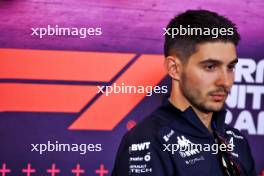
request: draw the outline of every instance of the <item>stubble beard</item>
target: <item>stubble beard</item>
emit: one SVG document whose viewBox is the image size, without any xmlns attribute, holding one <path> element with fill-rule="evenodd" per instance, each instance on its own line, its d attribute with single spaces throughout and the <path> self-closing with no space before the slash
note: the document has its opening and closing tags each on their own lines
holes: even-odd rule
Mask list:
<svg viewBox="0 0 264 176">
<path fill-rule="evenodd" d="M 191 88 L 194 86 L 188 85 L 187 81 L 186 74 L 183 73 L 181 78 L 180 87 L 182 93 L 185 98 L 189 101 L 190 105 L 194 107 L 200 111 L 206 113 L 215 112 L 219 111 L 223 108 L 224 104 L 225 101 L 221 102 L 217 102 L 222 104 L 218 105 L 212 105 L 208 104 L 210 100 L 207 100 L 205 96 L 204 98 L 202 93 L 201 90 Z M 206 96 L 210 96 L 210 93 L 212 92 L 208 92 L 207 94 L 206 92 Z"/>
</svg>

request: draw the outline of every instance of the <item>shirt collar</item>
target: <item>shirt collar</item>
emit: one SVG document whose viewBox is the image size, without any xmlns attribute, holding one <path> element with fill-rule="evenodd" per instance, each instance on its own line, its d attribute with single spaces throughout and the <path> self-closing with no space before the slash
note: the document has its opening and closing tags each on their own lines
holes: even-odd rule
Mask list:
<svg viewBox="0 0 264 176">
<path fill-rule="evenodd" d="M 170 109 L 172 113 L 176 113 L 181 115 L 183 117 L 195 128 L 203 133 L 212 135 L 211 134 L 207 128 L 202 122 L 195 112 L 191 106 L 186 109 L 183 111 L 182 111 L 169 102 L 169 100 L 166 100 L 165 105 L 166 106 Z M 213 113 L 212 122 L 211 120 L 212 129 L 215 130 L 221 134 L 223 134 L 224 130 L 224 123 L 226 114 L 226 110 L 224 109 L 220 109 L 222 110 Z"/>
</svg>

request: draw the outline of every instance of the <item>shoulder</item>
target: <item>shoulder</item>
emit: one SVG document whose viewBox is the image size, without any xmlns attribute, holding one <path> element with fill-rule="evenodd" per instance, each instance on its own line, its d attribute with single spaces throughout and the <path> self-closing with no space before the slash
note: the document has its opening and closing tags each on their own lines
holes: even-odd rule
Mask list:
<svg viewBox="0 0 264 176">
<path fill-rule="evenodd" d="M 151 115 L 145 118 L 140 122 L 133 128 L 125 134 L 119 147 L 114 168 L 113 175 L 129 175 L 129 173 L 141 174 L 148 175 L 153 175 L 154 173 L 161 176 L 168 172 L 174 172 L 171 170 L 172 166 L 169 162 L 169 157 L 167 153 L 163 151 L 163 145 L 160 139 L 159 135 L 161 131 L 166 125 L 169 121 L 155 114 L 151 114 Z"/>
<path fill-rule="evenodd" d="M 169 132 L 170 127 L 169 126 L 173 119 L 170 118 L 163 114 L 161 115 L 158 110 L 156 111 L 153 112 L 153 113 L 146 117 L 142 120 L 133 128 L 131 130 L 127 132 L 126 137 L 134 142 L 139 141 L 148 140 L 153 141 L 160 140 L 161 137 L 168 132 Z"/>
</svg>

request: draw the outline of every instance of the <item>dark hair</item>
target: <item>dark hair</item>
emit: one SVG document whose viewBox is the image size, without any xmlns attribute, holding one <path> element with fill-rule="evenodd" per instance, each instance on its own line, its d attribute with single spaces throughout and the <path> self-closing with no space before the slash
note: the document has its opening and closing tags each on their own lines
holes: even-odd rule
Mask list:
<svg viewBox="0 0 264 176">
<path fill-rule="evenodd" d="M 217 41 L 230 42 L 237 46 L 240 39 L 240 35 L 237 31 L 236 25 L 231 21 L 223 16 L 220 16 L 219 14 L 205 10 L 189 10 L 180 14 L 172 19 L 167 26 L 166 30 L 172 32 L 173 28 L 178 28 L 176 29 L 184 28 L 190 32 L 193 29 L 207 29 L 207 33 L 203 33 L 200 35 L 172 35 L 172 33 L 164 33 L 165 37 L 164 51 L 165 57 L 171 55 L 175 55 L 181 59 L 182 61 L 186 61 L 192 54 L 196 52 L 197 45 L 206 42 L 213 42 Z M 230 29 L 229 33 L 226 32 L 224 36 L 221 32 L 217 37 L 211 34 L 209 30 L 213 30 L 214 28 L 221 29 L 221 28 Z"/>
</svg>

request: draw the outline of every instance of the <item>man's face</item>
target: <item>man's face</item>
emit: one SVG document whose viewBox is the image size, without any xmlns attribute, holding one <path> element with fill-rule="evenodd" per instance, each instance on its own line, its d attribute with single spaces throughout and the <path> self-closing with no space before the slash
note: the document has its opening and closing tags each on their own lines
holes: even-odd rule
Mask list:
<svg viewBox="0 0 264 176">
<path fill-rule="evenodd" d="M 223 106 L 229 92 L 234 81 L 234 68 L 237 61 L 236 49 L 235 45 L 229 42 L 226 43 L 222 42 L 206 42 L 208 43 L 199 44 L 197 48 L 197 52 L 191 55 L 187 63 L 183 67 L 183 71 L 180 77 L 180 81 L 179 85 L 182 93 L 184 97 L 188 100 L 190 104 L 199 110 L 203 112 L 210 112 L 219 111 Z"/>
</svg>

